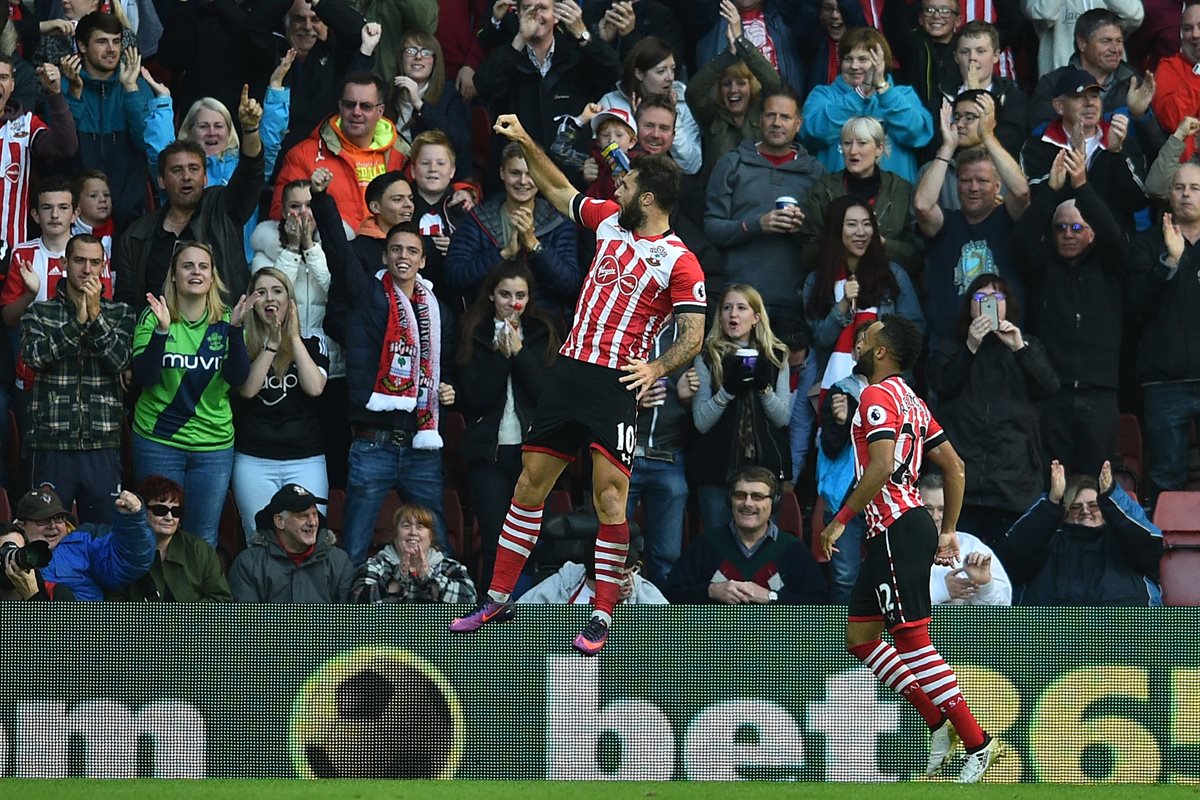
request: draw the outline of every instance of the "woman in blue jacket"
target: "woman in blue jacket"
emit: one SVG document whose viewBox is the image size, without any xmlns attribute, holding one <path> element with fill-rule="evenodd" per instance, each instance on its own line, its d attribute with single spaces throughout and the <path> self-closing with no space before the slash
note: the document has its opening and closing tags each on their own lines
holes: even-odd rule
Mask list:
<svg viewBox="0 0 1200 800">
<path fill-rule="evenodd" d="M 856 28 L 846 32 L 838 43 L 841 73 L 831 84 L 814 88 L 804 104 L 800 139 L 831 173 L 845 168 L 839 147 L 842 127 L 853 116 L 867 116 L 877 118 L 884 126 L 891 152 L 881 160 L 880 167 L 914 184 L 917 176 L 916 149 L 928 143 L 933 134 L 933 120 L 911 86 L 894 86 L 885 68 L 892 63 L 892 54 L 887 42 L 878 31 L 868 28 Z"/>
</svg>

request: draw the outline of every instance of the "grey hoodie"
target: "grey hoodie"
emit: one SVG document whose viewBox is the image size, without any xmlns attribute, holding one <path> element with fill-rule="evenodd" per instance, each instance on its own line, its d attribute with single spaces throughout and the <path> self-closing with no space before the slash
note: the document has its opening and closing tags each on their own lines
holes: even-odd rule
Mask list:
<svg viewBox="0 0 1200 800">
<path fill-rule="evenodd" d="M 805 271 L 800 234 L 764 234 L 760 222 L 761 215 L 775 208 L 776 197 L 791 196 L 802 206 L 809 191 L 826 172 L 825 168 L 799 144 L 796 159 L 777 167 L 759 153 L 754 141 L 744 140 L 740 146 L 719 159 L 710 178 L 704 217 L 704 232 L 722 251 L 726 258 L 725 283 L 747 283 L 759 290 L 766 305 L 802 308 L 801 292 Z"/>
</svg>

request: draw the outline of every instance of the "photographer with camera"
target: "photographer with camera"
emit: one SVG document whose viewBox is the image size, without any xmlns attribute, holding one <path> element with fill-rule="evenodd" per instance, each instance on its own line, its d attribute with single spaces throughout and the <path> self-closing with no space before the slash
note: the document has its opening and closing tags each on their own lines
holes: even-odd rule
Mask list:
<svg viewBox="0 0 1200 800">
<path fill-rule="evenodd" d="M 0 535 L 0 601 L 11 600 L 73 600 L 74 596 L 69 588 L 46 582 L 40 575 L 39 568 L 50 562 L 50 551 L 44 542 L 28 543 L 24 533 L 16 525 L 8 523 L 8 530 Z"/>
<path fill-rule="evenodd" d="M 151 568 L 156 550 L 154 536 L 147 522 L 142 500 L 130 491 L 120 491 L 114 503 L 114 523 L 110 525 L 87 524 L 75 529 L 73 518 L 64 508 L 58 495 L 48 487 L 26 492 L 18 502 L 15 511 L 16 525 L 32 546 L 43 541 L 52 553 L 49 562 L 39 573 L 45 582 L 64 585 L 81 601 L 101 601 L 105 590 L 126 585 L 143 576 Z"/>
</svg>

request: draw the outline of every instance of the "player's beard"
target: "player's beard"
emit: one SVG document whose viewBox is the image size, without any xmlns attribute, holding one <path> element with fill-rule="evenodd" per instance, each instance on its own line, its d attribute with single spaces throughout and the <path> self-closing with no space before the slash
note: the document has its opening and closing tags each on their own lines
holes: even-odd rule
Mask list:
<svg viewBox="0 0 1200 800">
<path fill-rule="evenodd" d="M 646 214 L 639 201 L 643 193 L 638 193 L 629 202 L 629 207 L 622 208 L 618 220 L 618 225 L 625 230 L 630 231 L 635 231 L 644 225 L 646 221 Z"/>
<path fill-rule="evenodd" d="M 852 372 L 869 380 L 872 374 L 874 361 L 873 352 L 868 350 L 860 354 L 856 360 L 855 365 Z"/>
</svg>

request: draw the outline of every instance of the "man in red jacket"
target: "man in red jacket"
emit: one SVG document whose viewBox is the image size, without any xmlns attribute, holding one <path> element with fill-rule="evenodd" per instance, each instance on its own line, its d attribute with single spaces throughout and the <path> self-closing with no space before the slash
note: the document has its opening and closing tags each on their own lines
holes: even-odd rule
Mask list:
<svg viewBox="0 0 1200 800">
<path fill-rule="evenodd" d="M 323 167 L 334 173 L 328 192 L 335 199 L 344 222 L 353 230 L 357 230 L 370 213 L 365 200 L 365 187 L 376 177 L 386 172 L 403 169 L 407 161 L 407 143 L 398 135 L 394 124 L 383 116 L 386 87 L 380 79 L 367 72 L 353 72 L 344 79 L 339 95 L 339 112 L 326 119 L 311 136 L 291 149 L 284 158 L 277 180 L 270 213 L 272 220 L 281 218 L 283 187 L 293 180 L 307 179 L 316 168 Z"/>
<path fill-rule="evenodd" d="M 1195 72 L 1200 61 L 1200 0 L 1187 0 L 1184 5 L 1180 30 L 1180 52 L 1160 62 L 1155 72 L 1156 90 L 1152 105 L 1155 114 L 1160 124 L 1167 133 L 1174 132 L 1184 117 L 1200 117 L 1200 76 Z M 1197 150 L 1196 135 L 1187 137 L 1180 163 L 1187 162 Z"/>
</svg>

